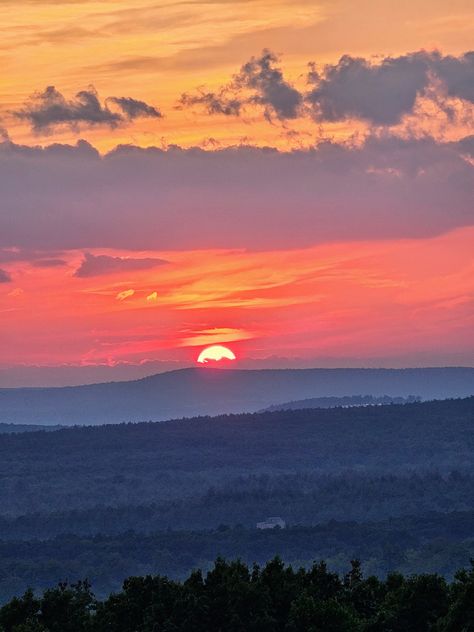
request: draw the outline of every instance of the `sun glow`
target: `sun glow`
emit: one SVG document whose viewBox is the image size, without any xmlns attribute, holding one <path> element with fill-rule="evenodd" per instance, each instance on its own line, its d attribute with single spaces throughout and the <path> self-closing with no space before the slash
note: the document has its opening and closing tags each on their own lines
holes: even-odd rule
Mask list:
<svg viewBox="0 0 474 632">
<path fill-rule="evenodd" d="M 235 354 L 228 348 L 224 346 L 220 345 L 213 345 L 204 349 L 200 354 L 197 360 L 198 363 L 202 364 L 206 364 L 211 361 L 214 362 L 218 362 L 222 360 L 230 360 L 232 361 L 236 359 Z"/>
</svg>

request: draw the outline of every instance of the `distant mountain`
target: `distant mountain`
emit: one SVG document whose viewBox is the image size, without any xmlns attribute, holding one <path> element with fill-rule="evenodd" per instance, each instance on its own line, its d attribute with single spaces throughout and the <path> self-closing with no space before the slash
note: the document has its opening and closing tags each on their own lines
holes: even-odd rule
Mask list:
<svg viewBox="0 0 474 632">
<path fill-rule="evenodd" d="M 412 395 L 407 397 L 391 397 L 386 395 L 378 397 L 367 395 L 352 395 L 354 396 L 332 397 L 323 397 L 311 398 L 272 405 L 260 412 L 288 410 L 296 410 L 316 408 L 350 407 L 361 406 L 376 406 L 392 404 L 402 404 L 413 403 L 421 401 L 421 397 Z"/>
<path fill-rule="evenodd" d="M 292 369 L 270 370 L 226 370 L 195 368 L 173 371 L 130 382 L 115 382 L 75 387 L 0 389 L 0 423 L 68 425 L 114 423 L 125 421 L 163 420 L 172 418 L 240 412 L 251 412 L 284 402 L 317 397 L 336 397 L 369 394 L 375 396 L 406 397 L 416 392 L 422 399 L 462 397 L 474 394 L 474 368 L 446 368 L 394 369 Z"/>
<path fill-rule="evenodd" d="M 0 434 L 19 433 L 27 432 L 48 431 L 60 430 L 63 426 L 56 425 L 54 426 L 41 424 L 37 425 L 29 425 L 10 423 L 0 423 Z"/>
</svg>

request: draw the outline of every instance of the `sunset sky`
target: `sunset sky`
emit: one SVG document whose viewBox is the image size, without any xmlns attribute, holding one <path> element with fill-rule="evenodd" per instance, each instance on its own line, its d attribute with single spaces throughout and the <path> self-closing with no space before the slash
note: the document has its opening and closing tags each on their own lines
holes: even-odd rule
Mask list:
<svg viewBox="0 0 474 632">
<path fill-rule="evenodd" d="M 0 386 L 78 383 L 135 376 L 194 364 L 204 345 L 225 344 L 236 353 L 236 367 L 474 365 L 474 332 L 474 6 L 471 0 L 326 0 L 212 0 L 148 1 L 2 0 L 0 8 Z"/>
</svg>

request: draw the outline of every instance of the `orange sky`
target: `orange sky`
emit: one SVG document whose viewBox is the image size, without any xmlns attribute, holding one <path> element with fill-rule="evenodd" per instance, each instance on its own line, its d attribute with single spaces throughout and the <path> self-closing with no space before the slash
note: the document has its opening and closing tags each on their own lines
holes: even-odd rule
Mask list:
<svg viewBox="0 0 474 632">
<path fill-rule="evenodd" d="M 3 0 L 0 6 L 0 373 L 19 366 L 73 366 L 137 364 L 155 361 L 191 363 L 206 344 L 228 343 L 242 363 L 277 356 L 317 364 L 325 359 L 384 364 L 474 364 L 474 224 L 472 171 L 474 164 L 474 55 L 469 55 L 474 33 L 474 4 L 469 0 L 320 0 L 173 0 L 132 2 L 123 0 Z M 80 90 L 94 103 L 81 103 Z M 265 66 L 264 50 L 270 51 L 269 67 Z"/>
<path fill-rule="evenodd" d="M 144 120 L 112 130 L 94 129 L 83 130 L 55 129 L 54 141 L 71 142 L 84 136 L 103 152 L 122 142 L 146 145 L 178 144 L 186 146 L 212 141 L 227 145 L 241 142 L 282 147 L 310 145 L 321 133 L 343 139 L 365 126 L 355 122 L 328 123 L 318 127 L 304 119 L 269 126 L 251 107 L 243 119 L 211 117 L 193 109 L 186 111 L 175 109 L 180 95 L 199 86 L 215 89 L 228 81 L 246 60 L 267 48 L 282 56 L 282 66 L 289 81 L 303 88 L 308 62 L 335 63 L 343 53 L 375 59 L 425 49 L 456 55 L 468 50 L 473 40 L 474 9 L 471 0 L 405 0 L 382 2 L 378 0 L 254 0 L 202 0 L 124 1 L 4 0 L 0 5 L 0 58 L 2 69 L 0 80 L 0 113 L 2 124 L 16 142 L 52 142 L 51 134 L 32 135 L 27 126 L 10 115 L 32 94 L 51 84 L 68 97 L 92 85 L 104 99 L 109 95 L 123 94 L 155 104 L 165 115 L 157 121 Z M 446 117 L 438 112 L 429 123 L 430 127 L 441 127 Z"/>
</svg>

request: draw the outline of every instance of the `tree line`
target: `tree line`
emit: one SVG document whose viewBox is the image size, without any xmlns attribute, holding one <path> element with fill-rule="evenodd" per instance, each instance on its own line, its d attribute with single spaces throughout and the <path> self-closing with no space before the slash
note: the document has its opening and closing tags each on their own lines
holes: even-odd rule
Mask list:
<svg viewBox="0 0 474 632">
<path fill-rule="evenodd" d="M 97 595 L 101 597 L 119 589 L 125 576 L 161 573 L 173 579 L 183 580 L 193 568 L 210 569 L 217 555 L 221 555 L 228 559 L 239 559 L 248 564 L 264 564 L 276 555 L 292 566 L 309 568 L 315 559 L 324 559 L 333 572 L 343 572 L 348 558 L 356 557 L 360 559 L 365 572 L 381 577 L 392 571 L 408 573 L 436 572 L 451 580 L 457 568 L 467 564 L 474 555 L 474 511 L 399 518 L 376 523 L 330 522 L 312 527 L 297 527 L 267 530 L 247 529 L 242 526 L 231 527 L 223 524 L 213 531 L 164 531 L 145 534 L 130 531 L 122 534 L 85 536 L 70 534 L 48 540 L 0 541 L 0 603 L 4 603 L 30 586 L 37 591 L 54 585 L 58 582 L 87 576 L 92 581 Z"/>
<path fill-rule="evenodd" d="M 162 576 L 131 577 L 124 582 L 122 590 L 101 601 L 95 597 L 87 580 L 72 584 L 63 583 L 38 595 L 29 590 L 21 597 L 15 598 L 0 609 L 0 632 L 336 632 L 468 632 L 474 629 L 474 568 L 459 570 L 451 584 L 437 574 L 407 576 L 392 572 L 384 581 L 373 576 L 363 577 L 360 562 L 353 560 L 350 569 L 342 576 L 330 571 L 324 561 L 315 563 L 308 569 L 287 567 L 279 558 L 275 558 L 262 567 L 250 567 L 240 561 L 229 562 L 219 557 L 209 572 L 194 571 L 181 583 Z"/>
</svg>

